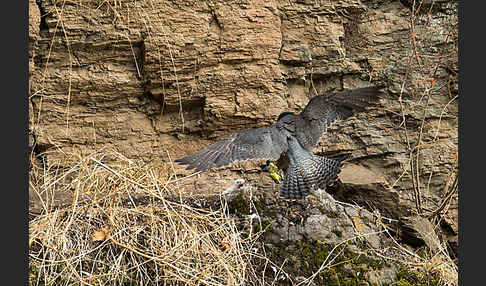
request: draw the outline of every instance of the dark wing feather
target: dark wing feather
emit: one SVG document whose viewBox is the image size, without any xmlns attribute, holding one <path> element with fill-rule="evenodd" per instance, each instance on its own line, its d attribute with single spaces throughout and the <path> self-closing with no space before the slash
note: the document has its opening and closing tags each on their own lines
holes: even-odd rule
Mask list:
<svg viewBox="0 0 486 286">
<path fill-rule="evenodd" d="M 381 86 L 374 86 L 351 90 L 347 90 L 328 95 L 320 95 L 312 98 L 304 109 L 299 115 L 300 119 L 296 121 L 297 138 L 307 148 L 315 146 L 322 135 L 333 122 L 345 119 L 360 111 L 364 111 L 365 107 L 373 105 L 379 98 Z"/>
<path fill-rule="evenodd" d="M 268 127 L 262 128 L 244 129 L 224 137 L 217 142 L 195 153 L 174 161 L 187 166 L 187 169 L 195 169 L 198 171 L 206 171 L 212 168 L 224 166 L 236 161 L 258 158 L 264 159 L 277 160 L 282 152 L 287 151 L 287 142 L 285 134 L 281 132 L 278 126 L 278 122 Z"/>
</svg>

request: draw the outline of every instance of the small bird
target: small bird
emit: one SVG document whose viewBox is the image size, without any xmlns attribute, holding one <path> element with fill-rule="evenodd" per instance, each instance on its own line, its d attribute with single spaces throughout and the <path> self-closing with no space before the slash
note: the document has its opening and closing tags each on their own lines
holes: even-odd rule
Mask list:
<svg viewBox="0 0 486 286">
<path fill-rule="evenodd" d="M 242 161 L 250 159 L 266 159 L 276 161 L 276 165 L 284 171 L 284 181 L 279 195 L 286 199 L 300 199 L 308 195 L 312 189 L 325 187 L 331 185 L 337 180 L 344 157 L 332 159 L 312 154 L 312 149 L 331 124 L 339 120 L 345 120 L 357 112 L 365 111 L 366 107 L 375 105 L 380 97 L 382 85 L 356 89 L 324 94 L 313 97 L 300 113 L 284 112 L 279 115 L 276 122 L 267 127 L 244 129 L 223 137 L 215 143 L 191 155 L 175 160 L 179 164 L 187 165 L 187 169 L 194 169 L 198 171 L 206 171 L 212 168 L 224 166 L 236 161 Z M 269 166 L 273 170 L 270 174 L 274 180 L 279 181 L 280 177 L 273 167 Z"/>
<path fill-rule="evenodd" d="M 277 183 L 281 183 L 280 169 L 278 167 L 275 163 L 270 161 L 271 160 L 267 160 L 266 164 L 267 165 L 262 168 L 264 171 L 268 171 L 271 178 Z"/>
</svg>

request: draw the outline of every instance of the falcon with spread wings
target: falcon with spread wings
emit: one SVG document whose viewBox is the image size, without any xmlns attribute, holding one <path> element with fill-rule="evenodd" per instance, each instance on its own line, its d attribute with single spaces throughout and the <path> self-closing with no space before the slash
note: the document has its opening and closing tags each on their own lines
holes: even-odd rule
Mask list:
<svg viewBox="0 0 486 286">
<path fill-rule="evenodd" d="M 342 159 L 332 159 L 312 154 L 312 149 L 317 143 L 322 135 L 327 132 L 327 127 L 338 120 L 344 120 L 357 112 L 364 111 L 365 107 L 374 105 L 378 100 L 382 86 L 368 87 L 314 96 L 299 115 L 288 112 L 281 113 L 276 122 L 267 127 L 244 129 L 224 137 L 215 143 L 195 153 L 176 160 L 179 164 L 188 165 L 187 169 L 194 169 L 198 171 L 206 171 L 212 168 L 224 166 L 236 161 L 242 161 L 250 159 L 264 159 L 277 161 L 284 171 L 284 180 L 280 195 L 287 199 L 299 199 L 309 194 L 312 188 L 324 188 L 337 180 L 342 163 Z"/>
</svg>

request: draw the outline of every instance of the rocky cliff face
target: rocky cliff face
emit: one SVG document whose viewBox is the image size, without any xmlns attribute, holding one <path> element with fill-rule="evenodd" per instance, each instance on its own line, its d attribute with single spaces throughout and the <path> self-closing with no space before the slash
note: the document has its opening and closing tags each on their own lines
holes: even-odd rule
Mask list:
<svg viewBox="0 0 486 286">
<path fill-rule="evenodd" d="M 340 178 L 343 183 L 336 196 L 345 201 L 351 201 L 395 219 L 421 214 L 437 216 L 450 242 L 457 243 L 457 142 L 458 131 L 457 2 L 448 0 L 434 1 L 349 0 L 329 1 L 173 1 L 165 0 L 143 1 L 92 1 L 70 2 L 47 0 L 29 0 L 30 141 L 32 152 L 32 181 L 41 181 L 39 170 L 57 167 L 69 167 L 93 152 L 115 151 L 132 160 L 157 161 L 179 174 L 190 174 L 170 161 L 211 143 L 221 136 L 242 128 L 259 127 L 271 123 L 282 111 L 300 111 L 315 94 L 335 89 L 354 88 L 379 83 L 385 84 L 387 93 L 379 108 L 334 125 L 314 150 L 318 154 L 331 155 L 347 152 L 353 157 L 344 167 Z M 258 170 L 257 164 L 244 163 L 188 178 L 183 184 L 189 192 L 218 193 L 244 170 L 258 187 L 260 177 L 250 173 Z M 38 207 L 33 197 L 31 208 Z"/>
</svg>

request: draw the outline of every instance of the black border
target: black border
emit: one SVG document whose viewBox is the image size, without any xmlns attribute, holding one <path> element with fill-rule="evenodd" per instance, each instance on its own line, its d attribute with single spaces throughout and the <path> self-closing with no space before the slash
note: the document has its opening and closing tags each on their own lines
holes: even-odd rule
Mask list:
<svg viewBox="0 0 486 286">
<path fill-rule="evenodd" d="M 28 168 L 29 164 L 28 153 L 28 109 L 28 87 L 29 57 L 28 53 L 29 39 L 29 1 L 10 1 L 5 7 L 2 19 L 3 35 L 2 52 L 3 82 L 3 107 L 2 120 L 4 128 L 2 144 L 3 148 L 3 173 L 5 180 L 2 185 L 3 199 L 2 215 L 3 219 L 3 255 L 6 266 L 4 269 L 6 284 L 17 285 L 28 285 Z M 15 283 L 9 283 L 11 279 Z"/>
</svg>

